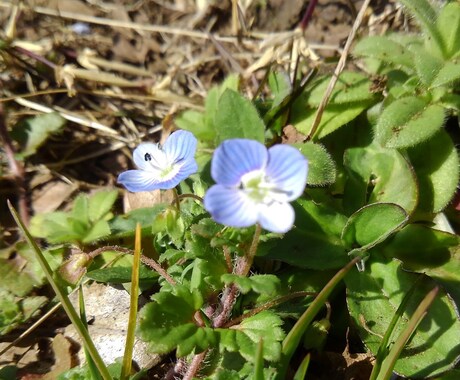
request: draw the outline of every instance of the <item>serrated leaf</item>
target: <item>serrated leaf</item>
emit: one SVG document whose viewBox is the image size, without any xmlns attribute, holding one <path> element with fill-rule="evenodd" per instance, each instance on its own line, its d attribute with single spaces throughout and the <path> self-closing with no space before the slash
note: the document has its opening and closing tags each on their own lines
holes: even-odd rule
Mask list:
<svg viewBox="0 0 460 380">
<path fill-rule="evenodd" d="M 84 233 L 81 231 L 84 231 L 86 226 L 89 224 L 89 203 L 88 196 L 84 194 L 80 194 L 75 198 L 73 206 L 72 211 L 70 215 L 73 220 L 77 221 L 82 225 L 82 230 L 78 233 Z"/>
<path fill-rule="evenodd" d="M 407 51 L 406 47 L 393 40 L 386 36 L 369 36 L 359 41 L 353 49 L 353 54 L 360 56 L 375 58 L 387 64 L 390 63 L 396 67 L 403 66 L 404 68 L 412 70 L 414 65 L 412 55 Z"/>
<path fill-rule="evenodd" d="M 343 205 L 345 210 L 350 214 L 367 204 L 379 202 L 399 204 L 409 214 L 414 211 L 418 200 L 418 193 L 417 180 L 414 172 L 409 162 L 401 153 L 396 150 L 381 147 L 377 144 L 373 144 L 363 148 L 351 148 L 346 150 L 344 156 L 344 165 L 348 175 L 345 184 Z"/>
<path fill-rule="evenodd" d="M 396 338 L 405 326 L 407 320 L 412 314 L 428 291 L 435 285 L 433 280 L 425 276 L 421 279 L 418 274 L 409 273 L 401 269 L 398 261 L 388 261 L 372 255 L 367 264 L 366 272 L 359 272 L 354 268 L 345 279 L 347 287 L 347 300 L 348 308 L 360 335 L 366 345 L 375 355 L 391 320 L 405 295 L 418 279 L 417 286 L 396 326 L 392 336 Z M 455 307 L 445 293 L 441 290 L 396 363 L 395 372 L 411 378 L 427 378 L 441 373 L 453 367 L 460 357 L 460 346 L 457 341 L 460 334 L 460 324 Z"/>
<path fill-rule="evenodd" d="M 88 211 L 89 221 L 93 222 L 106 218 L 110 212 L 118 196 L 118 190 L 113 190 L 111 191 L 99 191 L 89 197 L 88 204 Z"/>
<path fill-rule="evenodd" d="M 439 212 L 447 205 L 452 198 L 456 190 L 459 179 L 459 160 L 457 151 L 449 135 L 444 130 L 440 130 L 435 136 L 426 142 L 408 150 L 409 157 L 417 176 L 419 183 L 419 189 L 420 197 L 418 209 L 427 212 Z"/>
<path fill-rule="evenodd" d="M 431 87 L 436 87 L 446 85 L 459 80 L 460 78 L 460 63 L 446 62 L 444 65 L 437 73 L 431 84 Z"/>
<path fill-rule="evenodd" d="M 445 58 L 449 59 L 450 58 L 457 55 L 460 51 L 460 5 L 456 2 L 449 2 L 442 8 L 436 21 L 436 26 L 440 34 Z"/>
<path fill-rule="evenodd" d="M 323 145 L 314 143 L 310 141 L 311 142 L 293 144 L 292 146 L 299 149 L 302 154 L 308 159 L 308 171 L 307 184 L 317 186 L 322 186 L 334 183 L 336 178 L 336 165 L 332 158 Z"/>
<path fill-rule="evenodd" d="M 251 317 L 244 319 L 241 324 L 230 329 L 218 329 L 220 336 L 220 342 L 222 347 L 231 352 L 237 352 L 241 355 L 248 361 L 253 362 L 257 346 L 262 337 L 264 342 L 263 353 L 264 360 L 275 361 L 279 359 L 281 351 L 281 342 L 285 335 L 281 327 L 283 323 L 281 319 L 271 311 L 265 310 Z"/>
<path fill-rule="evenodd" d="M 242 294 L 248 294 L 251 290 L 259 294 L 271 295 L 275 296 L 279 293 L 281 284 L 279 278 L 274 275 L 253 275 L 249 277 L 244 277 L 237 275 L 228 273 L 221 276 L 223 282 L 228 285 L 234 283 L 238 288 Z"/>
<path fill-rule="evenodd" d="M 82 241 L 84 243 L 90 243 L 110 235 L 110 228 L 108 222 L 107 222 L 103 220 L 98 220 L 94 225 L 90 227 L 89 231 L 83 236 Z"/>
<path fill-rule="evenodd" d="M 22 145 L 21 156 L 26 157 L 34 154 L 37 150 L 47 139 L 51 135 L 58 132 L 65 126 L 66 122 L 58 113 L 48 113 L 29 118 L 22 123 L 15 127 L 12 133 L 12 137 Z"/>
<path fill-rule="evenodd" d="M 340 237 L 347 218 L 325 203 L 323 204 L 310 200 L 300 199 L 293 203 L 296 215 L 295 228 L 284 235 L 283 239 L 270 241 L 262 245 L 261 255 L 288 263 L 297 267 L 324 270 L 329 269 L 340 268 L 348 262 L 348 258 L 346 250 Z"/>
<path fill-rule="evenodd" d="M 376 203 L 365 206 L 350 216 L 343 230 L 342 235 L 343 240 L 349 248 L 364 250 L 369 249 L 386 239 L 390 235 L 402 227 L 408 221 L 408 216 L 404 210 L 399 205 L 388 203 Z"/>
<path fill-rule="evenodd" d="M 186 344 L 177 355 L 181 356 L 189 354 L 195 345 L 204 349 L 209 345 L 209 341 L 202 341 L 203 336 L 198 337 L 201 339 L 193 339 L 199 328 L 194 322 L 194 314 L 202 305 L 203 301 L 198 292 L 191 292 L 184 286 L 178 285 L 173 288 L 172 292 L 162 291 L 152 296 L 153 301 L 142 308 L 140 312 L 139 332 L 142 339 L 148 342 L 151 350 L 157 353 L 167 353 L 175 349 L 181 344 Z M 186 350 L 187 347 L 190 351 Z"/>
<path fill-rule="evenodd" d="M 218 104 L 218 111 L 216 114 L 215 120 L 217 135 L 217 142 L 218 144 L 228 139 L 237 138 L 243 138 L 252 139 L 264 143 L 265 130 L 265 126 L 256 109 L 252 103 L 237 92 L 229 89 L 226 89 L 220 98 Z"/>
<path fill-rule="evenodd" d="M 428 104 L 425 100 L 415 97 L 405 97 L 394 101 L 387 107 L 383 111 L 376 126 L 376 140 L 381 144 L 389 148 L 408 148 L 427 140 L 440 130 L 444 122 L 445 114 L 444 109 L 440 106 L 436 104 Z"/>
</svg>

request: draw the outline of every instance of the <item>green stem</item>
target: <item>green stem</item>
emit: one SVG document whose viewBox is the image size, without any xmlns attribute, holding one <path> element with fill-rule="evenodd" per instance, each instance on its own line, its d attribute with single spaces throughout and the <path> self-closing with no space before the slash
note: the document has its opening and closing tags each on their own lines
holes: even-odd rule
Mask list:
<svg viewBox="0 0 460 380">
<path fill-rule="evenodd" d="M 242 276 L 246 276 L 249 272 L 256 254 L 258 246 L 260 240 L 260 236 L 262 229 L 261 225 L 256 223 L 256 227 L 251 245 L 247 254 L 245 255 L 239 260 L 235 269 L 235 273 Z"/>
<path fill-rule="evenodd" d="M 13 217 L 29 245 L 35 252 L 37 258 L 46 276 L 48 281 L 55 292 L 65 311 L 81 338 L 85 347 L 91 356 L 99 371 L 104 380 L 113 380 L 89 335 L 67 295 L 59 286 L 53 278 L 53 273 L 49 265 L 40 249 L 19 217 L 15 209 L 8 200 L 8 206 Z"/>
<path fill-rule="evenodd" d="M 282 350 L 282 356 L 275 380 L 284 380 L 290 360 L 299 344 L 303 335 L 310 324 L 326 302 L 331 293 L 337 285 L 356 264 L 362 258 L 356 257 L 351 261 L 335 275 L 321 291 L 296 323 L 283 341 Z"/>
<path fill-rule="evenodd" d="M 128 380 L 131 373 L 132 365 L 133 349 L 134 345 L 138 306 L 139 279 L 141 248 L 141 227 L 140 223 L 137 223 L 135 233 L 135 245 L 133 261 L 131 283 L 129 316 L 126 340 L 121 373 L 120 380 Z"/>
<path fill-rule="evenodd" d="M 383 362 L 380 371 L 376 380 L 388 380 L 392 375 L 394 366 L 400 355 L 405 345 L 417 328 L 420 323 L 427 313 L 427 311 L 435 299 L 440 288 L 436 285 L 425 297 L 419 305 L 411 318 L 408 322 L 406 327 L 398 337 L 388 355 Z"/>
</svg>

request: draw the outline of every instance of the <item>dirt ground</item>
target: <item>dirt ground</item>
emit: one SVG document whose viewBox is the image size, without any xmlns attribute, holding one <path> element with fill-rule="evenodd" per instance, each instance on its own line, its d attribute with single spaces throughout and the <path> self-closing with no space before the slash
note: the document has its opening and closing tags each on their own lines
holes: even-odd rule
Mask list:
<svg viewBox="0 0 460 380">
<path fill-rule="evenodd" d="M 115 187 L 117 175 L 131 165 L 131 149 L 141 141 L 160 139 L 162 128 L 168 130 L 174 127 L 170 117 L 186 109 L 202 109 L 207 90 L 231 73 L 241 74 L 243 90 L 249 97 L 256 92 L 269 66 L 274 65 L 292 73 L 296 61 L 304 74 L 310 67 L 317 67 L 322 71 L 333 71 L 362 1 L 348 0 L 319 0 L 310 16 L 309 2 L 300 0 L 242 0 L 238 1 L 174 0 L 103 1 L 99 0 L 60 0 L 19 2 L 0 0 L 0 22 L 3 26 L 0 41 L 0 117 L 7 130 L 26 117 L 57 110 L 68 122 L 63 132 L 53 136 L 32 155 L 15 167 L 8 155 L 7 148 L 17 149 L 14 143 L 8 144 L 3 136 L 3 147 L 0 151 L 0 226 L 3 242 L 14 241 L 15 233 L 6 204 L 7 198 L 20 208 L 25 219 L 36 213 L 63 209 L 76 194 L 104 187 Z M 22 379 L 43 378 L 43 374 L 51 370 L 56 355 L 71 364 L 70 346 L 58 355 L 51 347 L 57 330 L 46 325 L 1 359 L 22 364 Z M 398 4 L 387 1 L 376 1 L 368 8 L 359 35 L 378 34 L 390 29 L 408 29 L 409 23 Z M 351 363 L 350 354 L 339 354 L 341 362 Z M 8 334 L 7 340 L 13 341 L 22 330 Z M 52 323 L 65 324 L 57 316 Z"/>
</svg>

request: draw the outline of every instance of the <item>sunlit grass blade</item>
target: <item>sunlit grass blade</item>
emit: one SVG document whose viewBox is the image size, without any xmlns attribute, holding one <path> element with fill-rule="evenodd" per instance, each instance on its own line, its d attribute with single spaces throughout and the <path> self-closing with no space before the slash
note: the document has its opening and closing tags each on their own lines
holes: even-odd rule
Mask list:
<svg viewBox="0 0 460 380">
<path fill-rule="evenodd" d="M 361 260 L 361 257 L 356 257 L 339 271 L 334 276 L 325 286 L 296 323 L 283 341 L 282 350 L 282 356 L 279 365 L 277 374 L 275 378 L 277 380 L 281 380 L 285 379 L 286 372 L 291 358 L 300 342 L 303 335 L 310 324 L 321 309 L 336 286 L 345 276 L 349 271 L 349 270 L 355 266 L 357 262 Z"/>
<path fill-rule="evenodd" d="M 425 297 L 419 305 L 408 322 L 407 325 L 396 340 L 388 355 L 383 362 L 376 380 L 387 380 L 391 378 L 393 371 L 393 369 L 405 345 L 411 337 L 426 314 L 430 306 L 435 299 L 440 288 L 436 285 Z"/>
<path fill-rule="evenodd" d="M 412 295 L 413 295 L 419 284 L 420 276 L 414 283 L 410 289 L 406 294 L 394 315 L 384 335 L 378 350 L 376 357 L 376 361 L 371 374 L 369 380 L 375 380 L 379 373 L 383 362 L 388 354 L 388 350 L 390 339 L 393 333 L 395 327 L 398 321 L 401 317 Z"/>
<path fill-rule="evenodd" d="M 84 346 L 84 352 L 90 375 L 92 380 L 102 380 L 96 365 L 90 354 Z M 84 296 L 82 284 L 81 283 L 78 290 L 79 300 L 79 306 L 80 318 L 83 324 L 88 332 L 88 327 L 84 300 Z"/>
<path fill-rule="evenodd" d="M 293 380 L 304 380 L 306 377 L 306 375 L 310 361 L 310 354 L 307 354 L 300 365 L 293 378 Z"/>
<path fill-rule="evenodd" d="M 260 339 L 257 346 L 257 349 L 255 358 L 254 375 L 253 379 L 256 380 L 264 380 L 264 374 L 263 370 L 264 368 L 263 347 L 263 339 Z"/>
<path fill-rule="evenodd" d="M 112 380 L 112 378 L 89 335 L 67 295 L 60 287 L 55 280 L 51 269 L 42 252 L 19 217 L 16 211 L 8 200 L 8 206 L 13 217 L 20 230 L 21 230 L 29 246 L 33 249 L 49 283 L 53 289 L 62 305 L 66 313 L 82 340 L 83 344 L 90 354 L 101 375 L 104 380 Z"/>
<path fill-rule="evenodd" d="M 141 226 L 137 222 L 135 236 L 135 246 L 132 270 L 130 300 L 130 308 L 128 325 L 125 348 L 120 379 L 121 380 L 129 379 L 132 366 L 132 360 L 136 326 L 138 307 L 139 278 L 141 246 Z"/>
</svg>

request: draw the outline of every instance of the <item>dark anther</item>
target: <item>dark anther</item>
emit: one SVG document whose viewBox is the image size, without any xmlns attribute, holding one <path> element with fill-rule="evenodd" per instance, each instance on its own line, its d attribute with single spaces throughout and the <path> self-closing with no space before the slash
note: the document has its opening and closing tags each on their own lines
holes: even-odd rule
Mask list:
<svg viewBox="0 0 460 380">
<path fill-rule="evenodd" d="M 145 153 L 144 159 L 146 160 L 144 161 L 151 161 L 152 159 L 151 155 L 149 153 Z"/>
</svg>

